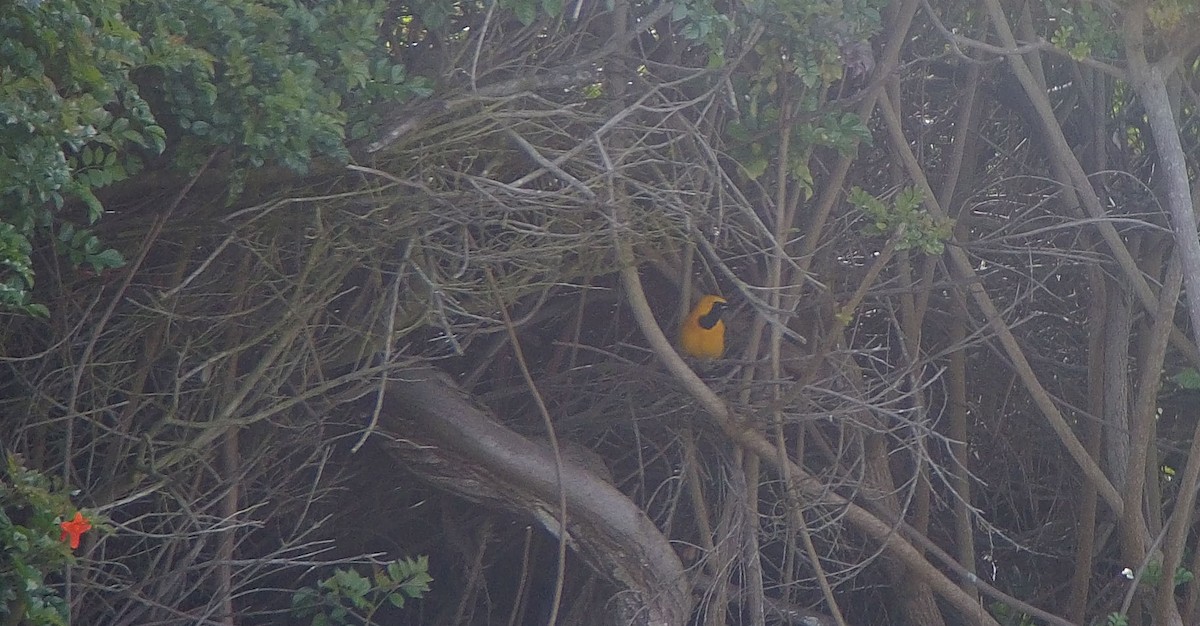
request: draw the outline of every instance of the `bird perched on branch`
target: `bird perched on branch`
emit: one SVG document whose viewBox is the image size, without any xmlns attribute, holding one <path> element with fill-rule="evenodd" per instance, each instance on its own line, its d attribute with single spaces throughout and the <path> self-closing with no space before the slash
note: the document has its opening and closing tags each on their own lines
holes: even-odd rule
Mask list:
<svg viewBox="0 0 1200 626">
<path fill-rule="evenodd" d="M 724 339 L 725 325 L 722 319 L 722 314 L 728 305 L 726 300 L 720 296 L 708 294 L 702 297 L 681 324 L 679 335 L 679 346 L 685 354 L 698 359 L 709 360 L 720 358 L 723 354 L 725 347 Z"/>
</svg>

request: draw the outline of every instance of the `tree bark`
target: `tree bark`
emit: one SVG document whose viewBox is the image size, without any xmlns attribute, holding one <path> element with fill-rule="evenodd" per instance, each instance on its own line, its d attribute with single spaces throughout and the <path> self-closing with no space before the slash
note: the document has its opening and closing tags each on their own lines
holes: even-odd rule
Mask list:
<svg viewBox="0 0 1200 626">
<path fill-rule="evenodd" d="M 560 489 L 565 492 L 569 514 L 567 529 L 571 546 L 597 573 L 624 591 L 616 597 L 622 623 L 669 626 L 686 623 L 691 612 L 690 592 L 681 562 L 662 533 L 626 496 L 594 473 L 564 459 L 561 477 L 556 475 L 553 452 L 496 423 L 455 385 L 449 376 L 433 368 L 417 366 L 401 372 L 389 381 L 384 408 L 380 418 L 381 429 L 395 437 L 389 447 L 401 462 L 440 485 L 464 497 L 539 519 L 552 533 L 558 530 L 556 509 Z"/>
</svg>

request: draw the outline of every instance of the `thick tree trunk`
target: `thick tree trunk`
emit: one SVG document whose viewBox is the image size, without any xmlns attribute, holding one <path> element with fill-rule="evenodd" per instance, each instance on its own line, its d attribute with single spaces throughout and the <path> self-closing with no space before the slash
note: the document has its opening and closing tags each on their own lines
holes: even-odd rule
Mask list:
<svg viewBox="0 0 1200 626">
<path fill-rule="evenodd" d="M 389 447 L 403 464 L 439 485 L 463 497 L 539 520 L 549 530 L 557 534 L 559 513 L 557 504 L 560 490 L 565 492 L 567 504 L 567 529 L 570 546 L 601 576 L 623 591 L 616 596 L 614 623 L 672 626 L 686 623 L 691 612 L 690 590 L 679 559 L 664 536 L 627 497 L 595 473 L 565 458 L 559 475 L 552 451 L 503 427 L 472 402 L 448 376 L 430 367 L 416 367 L 400 372 L 389 382 L 379 426 L 393 438 Z"/>
</svg>

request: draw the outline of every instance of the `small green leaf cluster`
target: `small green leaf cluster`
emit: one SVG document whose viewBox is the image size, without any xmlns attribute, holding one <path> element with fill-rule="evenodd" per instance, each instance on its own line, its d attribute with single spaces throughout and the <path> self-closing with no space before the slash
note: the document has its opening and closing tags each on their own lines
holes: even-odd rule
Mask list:
<svg viewBox="0 0 1200 626">
<path fill-rule="evenodd" d="M 99 239 L 88 229 L 75 227 L 69 223 L 64 223 L 60 229 L 56 241 L 60 253 L 67 258 L 75 266 L 89 265 L 95 273 L 99 273 L 106 269 L 118 268 L 123 266 L 125 261 L 122 255 L 114 249 L 103 249 Z"/>
<path fill-rule="evenodd" d="M 0 222 L 0 310 L 5 309 L 39 317 L 47 317 L 49 313 L 47 308 L 43 305 L 31 302 L 31 296 L 28 290 L 34 284 L 34 275 L 30 256 L 32 247 L 24 233 L 18 231 L 13 224 Z"/>
<path fill-rule="evenodd" d="M 1149 20 L 1156 27 L 1164 31 L 1169 31 L 1197 26 L 1196 21 L 1200 14 L 1200 6 L 1193 0 L 1157 0 L 1150 3 L 1146 10 Z"/>
<path fill-rule="evenodd" d="M 1081 60 L 1096 55 L 1105 58 L 1115 58 L 1120 47 L 1120 30 L 1114 23 L 1111 15 L 1106 15 L 1099 7 L 1089 3 L 1064 3 L 1060 0 L 1047 0 L 1047 11 L 1055 18 L 1050 22 L 1058 25 L 1048 38 L 1053 45 L 1068 52 L 1074 59 Z"/>
<path fill-rule="evenodd" d="M 1192 367 L 1188 367 L 1183 369 L 1174 375 L 1170 377 L 1171 381 L 1180 388 L 1186 390 L 1200 390 L 1200 371 Z"/>
<path fill-rule="evenodd" d="M 428 572 L 428 557 L 423 557 L 400 559 L 376 570 L 370 578 L 355 570 L 338 568 L 329 578 L 321 580 L 316 588 L 306 587 L 294 593 L 291 612 L 303 619 L 311 619 L 312 626 L 345 625 L 368 625 L 373 623 L 373 616 L 385 603 L 402 609 L 408 599 L 420 599 L 428 589 L 432 578 Z"/>
<path fill-rule="evenodd" d="M 68 607 L 54 588 L 46 584 L 45 574 L 60 570 L 75 560 L 69 548 L 59 537 L 58 519 L 65 517 L 74 509 L 59 483 L 40 473 L 23 467 L 17 457 L 9 456 L 0 483 L 0 623 L 17 623 L 44 626 L 65 626 L 69 621 Z"/>
<path fill-rule="evenodd" d="M 783 173 L 802 187 L 806 197 L 811 194 L 811 176 L 807 164 L 814 148 L 831 148 L 844 155 L 852 154 L 860 143 L 871 141 L 869 129 L 857 115 L 828 107 L 829 88 L 857 69 L 848 51 L 867 41 L 880 27 L 879 1 L 866 0 L 831 3 L 823 0 L 803 0 L 783 3 L 748 2 L 746 12 L 737 14 L 738 19 L 752 19 L 766 28 L 740 67 L 747 68 L 729 76 L 737 104 L 736 117 L 726 126 L 727 152 L 738 162 L 745 177 L 756 180 L 775 169 L 771 162 L 778 159 L 784 128 L 789 132 L 789 160 Z M 683 13 L 677 4 L 676 19 L 702 24 L 703 14 L 694 8 Z M 725 51 L 713 42 L 714 54 L 723 57 Z"/>
<path fill-rule="evenodd" d="M 672 13 L 672 20 L 680 23 L 680 33 L 685 39 L 705 43 L 719 58 L 724 46 L 723 41 L 730 34 L 732 27 L 729 16 L 718 10 L 712 0 L 685 0 L 675 4 Z"/>
<path fill-rule="evenodd" d="M 537 18 L 539 10 L 552 18 L 562 15 L 564 0 L 501 0 L 499 4 L 500 8 L 509 9 L 523 25 L 530 26 Z"/>
<path fill-rule="evenodd" d="M 948 219 L 937 219 L 923 209 L 923 195 L 913 188 L 903 188 L 889 205 L 855 185 L 848 196 L 848 201 L 865 213 L 869 219 L 864 232 L 870 236 L 894 233 L 903 228 L 897 250 L 915 249 L 931 255 L 942 254 L 945 243 L 952 234 L 953 222 Z"/>
<path fill-rule="evenodd" d="M 860 143 L 870 143 L 872 138 L 870 131 L 857 114 L 846 112 L 829 112 L 821 116 L 819 123 L 811 124 L 801 124 L 797 126 L 797 132 L 801 140 L 808 144 L 836 149 L 841 155 L 847 156 L 852 155 Z"/>
<path fill-rule="evenodd" d="M 773 104 L 760 114 L 752 114 L 730 123 L 726 133 L 735 142 L 732 151 L 747 178 L 757 181 L 767 170 L 776 150 L 779 138 L 778 127 L 779 111 Z M 831 112 L 820 115 L 817 119 L 792 124 L 792 145 L 800 146 L 833 148 L 843 155 L 852 154 L 860 143 L 871 143 L 870 131 L 858 116 L 852 113 Z M 812 176 L 808 166 L 806 150 L 796 150 L 790 156 L 787 173 L 794 178 L 794 182 L 805 186 L 805 198 L 811 195 Z M 758 111 L 757 107 L 751 107 L 754 112 Z"/>
<path fill-rule="evenodd" d="M 996 621 L 1005 626 L 1035 626 L 1036 622 L 1032 617 L 1023 612 L 1017 611 L 1008 605 L 1002 602 L 994 602 L 989 605 L 989 611 Z"/>
<path fill-rule="evenodd" d="M 1155 561 L 1148 563 L 1140 579 L 1139 584 L 1157 588 L 1162 579 L 1162 566 L 1160 562 Z M 1176 568 L 1173 578 L 1173 583 L 1176 587 L 1191 581 L 1194 579 L 1194 574 L 1189 570 L 1181 566 Z"/>
</svg>

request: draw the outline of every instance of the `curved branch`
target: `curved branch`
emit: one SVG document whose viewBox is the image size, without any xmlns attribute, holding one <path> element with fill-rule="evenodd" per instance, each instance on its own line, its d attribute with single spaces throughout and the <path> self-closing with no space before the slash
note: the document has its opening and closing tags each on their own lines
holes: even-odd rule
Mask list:
<svg viewBox="0 0 1200 626">
<path fill-rule="evenodd" d="M 404 370 L 389 382 L 384 409 L 380 417 L 381 430 L 397 437 L 389 448 L 407 464 L 419 465 L 424 476 L 461 496 L 539 519 L 552 533 L 558 529 L 557 515 L 560 484 L 552 451 L 496 423 L 487 413 L 472 402 L 449 376 L 432 367 L 419 366 Z M 689 589 L 680 560 L 660 531 L 626 496 L 592 472 L 564 458 L 560 482 L 571 514 L 567 527 L 569 544 L 600 574 L 623 590 L 618 609 L 625 612 L 620 622 L 664 626 L 686 623 L 691 610 Z"/>
</svg>

